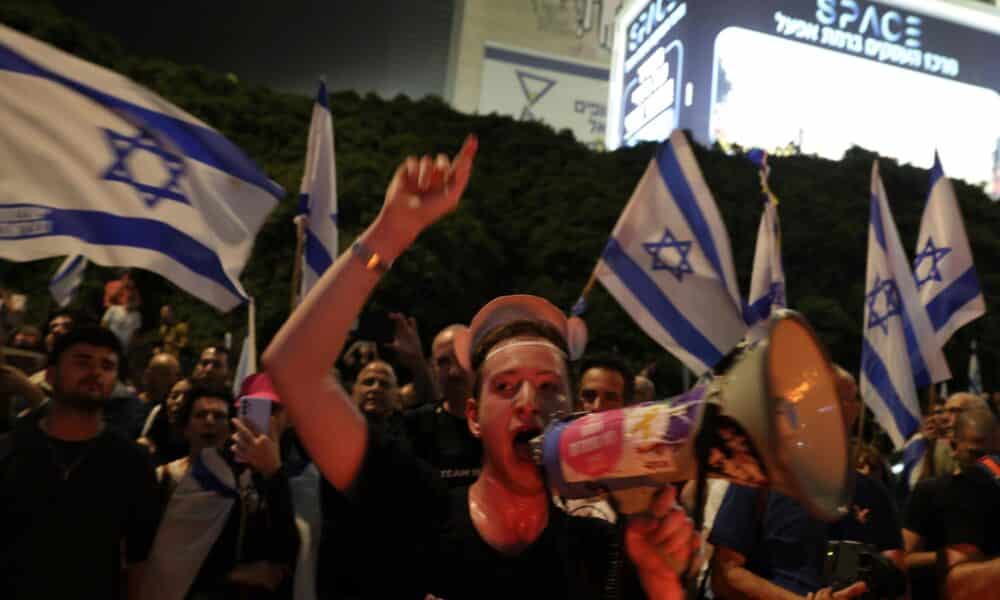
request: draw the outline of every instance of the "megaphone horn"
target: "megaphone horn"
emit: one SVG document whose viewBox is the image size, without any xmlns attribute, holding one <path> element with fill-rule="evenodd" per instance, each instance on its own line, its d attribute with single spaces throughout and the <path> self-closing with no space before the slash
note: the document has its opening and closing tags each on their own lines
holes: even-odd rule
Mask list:
<svg viewBox="0 0 1000 600">
<path fill-rule="evenodd" d="M 570 500 L 612 493 L 622 514 L 644 512 L 654 493 L 670 482 L 694 479 L 702 468 L 708 477 L 721 478 L 743 485 L 771 487 L 800 501 L 814 516 L 831 521 L 839 517 L 847 499 L 851 482 L 846 428 L 837 391 L 836 375 L 827 354 L 804 317 L 787 309 L 770 318 L 765 338 L 741 352 L 726 371 L 708 382 L 672 399 L 556 421 L 536 441 L 536 456 L 554 493 Z"/>
</svg>

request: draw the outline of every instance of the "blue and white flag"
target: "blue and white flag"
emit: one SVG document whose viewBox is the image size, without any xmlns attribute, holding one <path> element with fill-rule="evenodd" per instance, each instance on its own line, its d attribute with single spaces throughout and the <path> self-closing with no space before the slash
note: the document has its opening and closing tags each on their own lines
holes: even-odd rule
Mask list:
<svg viewBox="0 0 1000 600">
<path fill-rule="evenodd" d="M 899 477 L 908 490 L 913 490 L 924 472 L 924 465 L 927 460 L 932 460 L 933 443 L 919 433 L 910 438 L 903 446 L 901 456 L 902 470 Z"/>
<path fill-rule="evenodd" d="M 241 390 L 243 382 L 248 376 L 257 373 L 258 368 L 257 359 L 257 350 L 255 326 L 255 303 L 253 297 L 248 298 L 248 327 L 247 334 L 243 343 L 239 360 L 233 381 L 233 398 L 239 398 L 241 394 Z"/>
<path fill-rule="evenodd" d="M 898 448 L 919 428 L 921 420 L 917 390 L 951 377 L 948 367 L 918 294 L 913 274 L 900 240 L 876 162 L 872 170 L 869 232 L 861 366 L 861 395 Z"/>
<path fill-rule="evenodd" d="M 306 215 L 304 236 L 301 295 L 304 296 L 338 255 L 337 201 L 335 155 L 332 118 L 329 107 L 325 83 L 321 82 L 312 113 L 303 179 L 300 188 L 299 213 Z"/>
<path fill-rule="evenodd" d="M 51 294 L 56 303 L 60 308 L 64 308 L 70 304 L 75 297 L 79 287 L 83 280 L 83 276 L 88 262 L 84 256 L 80 255 L 69 256 L 63 261 L 50 281 L 49 288 Z"/>
<path fill-rule="evenodd" d="M 771 191 L 768 184 L 769 168 L 767 164 L 767 155 L 762 151 L 751 151 L 749 156 L 760 169 L 760 177 L 763 194 L 763 211 L 758 230 L 754 258 L 750 292 L 745 313 L 747 324 L 752 327 L 748 336 L 749 341 L 755 341 L 763 335 L 765 330 L 763 324 L 771 315 L 773 311 L 787 306 L 785 279 L 781 250 L 780 222 L 777 210 L 778 200 Z"/>
<path fill-rule="evenodd" d="M 970 347 L 970 352 L 968 368 L 968 389 L 969 393 L 978 395 L 983 393 L 983 387 L 980 367 L 977 354 L 977 345 L 975 340 L 972 340 Z"/>
<path fill-rule="evenodd" d="M 283 193 L 242 151 L 216 131 L 155 94 L 116 73 L 84 61 L 6 27 L 0 26 L 0 183 L 0 257 L 17 261 L 81 254 L 100 265 L 138 267 L 157 272 L 185 290 L 224 311 L 246 300 L 239 280 L 257 232 Z"/>
<path fill-rule="evenodd" d="M 668 141 L 660 145 L 613 230 L 596 269 L 596 277 L 647 334 L 699 375 L 711 368 L 739 342 L 747 330 L 742 313 L 742 304 L 734 269 L 729 237 L 712 195 L 703 177 L 684 133 L 675 129 Z"/>
<path fill-rule="evenodd" d="M 944 174 L 939 157 L 935 152 L 935 161 L 930 173 L 931 185 L 922 218 L 913 267 L 922 302 L 927 309 L 939 343 L 943 347 L 955 331 L 967 323 L 985 314 L 985 303 L 962 218 L 951 181 Z"/>
</svg>

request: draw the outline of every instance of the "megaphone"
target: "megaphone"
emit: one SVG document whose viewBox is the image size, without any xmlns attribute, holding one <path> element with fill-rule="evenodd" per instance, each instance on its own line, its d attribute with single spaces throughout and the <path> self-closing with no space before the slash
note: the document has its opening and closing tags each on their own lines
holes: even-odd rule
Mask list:
<svg viewBox="0 0 1000 600">
<path fill-rule="evenodd" d="M 702 468 L 708 477 L 721 478 L 743 485 L 773 488 L 800 501 L 814 516 L 829 521 L 840 517 L 850 491 L 851 476 L 846 428 L 837 391 L 836 375 L 827 354 L 803 316 L 786 309 L 769 320 L 764 338 L 739 353 L 725 372 L 673 399 L 553 421 L 534 442 L 535 459 L 543 468 L 549 488 L 564 499 L 588 498 L 609 493 L 615 498 L 619 513 L 632 514 L 644 512 L 656 492 L 671 482 L 694 479 Z"/>
</svg>

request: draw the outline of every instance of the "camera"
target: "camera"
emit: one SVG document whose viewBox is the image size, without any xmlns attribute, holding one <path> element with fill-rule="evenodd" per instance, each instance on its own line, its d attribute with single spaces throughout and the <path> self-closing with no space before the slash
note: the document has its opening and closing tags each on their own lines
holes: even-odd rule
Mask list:
<svg viewBox="0 0 1000 600">
<path fill-rule="evenodd" d="M 906 590 L 906 576 L 889 559 L 882 555 L 872 546 L 854 541 L 829 541 L 824 564 L 824 577 L 828 585 L 836 591 L 860 581 L 866 582 L 868 591 L 859 598 L 866 600 L 879 600 L 894 599 L 903 595 Z"/>
</svg>

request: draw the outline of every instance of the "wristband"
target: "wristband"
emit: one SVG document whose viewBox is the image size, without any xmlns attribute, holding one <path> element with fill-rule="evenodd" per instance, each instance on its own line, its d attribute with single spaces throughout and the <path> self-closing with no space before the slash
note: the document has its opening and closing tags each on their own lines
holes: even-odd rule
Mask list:
<svg viewBox="0 0 1000 600">
<path fill-rule="evenodd" d="M 391 263 L 385 263 L 379 253 L 372 251 L 369 247 L 359 240 L 352 245 L 352 254 L 360 259 L 365 264 L 365 268 L 370 271 L 374 271 L 381 275 L 386 273 L 391 266 Z"/>
</svg>

